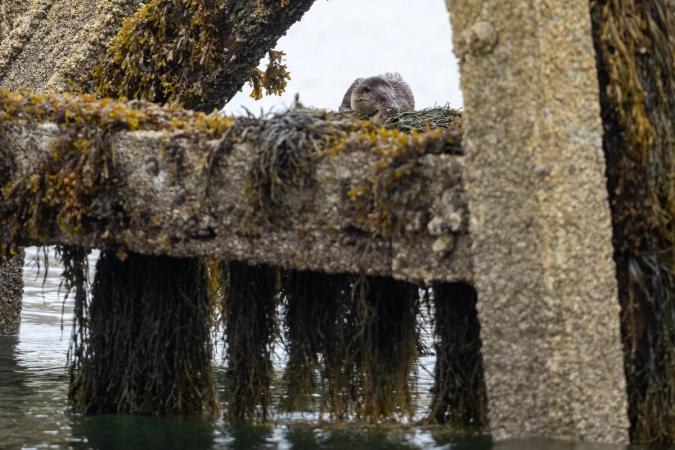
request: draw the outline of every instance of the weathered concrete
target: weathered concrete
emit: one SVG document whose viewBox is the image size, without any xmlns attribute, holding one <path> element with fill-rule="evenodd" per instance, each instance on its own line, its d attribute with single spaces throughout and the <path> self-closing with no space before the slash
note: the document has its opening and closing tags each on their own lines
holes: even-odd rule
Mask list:
<svg viewBox="0 0 675 450">
<path fill-rule="evenodd" d="M 460 59 L 466 118 L 466 179 L 483 354 L 485 365 L 491 426 L 495 439 L 525 436 L 540 436 L 589 441 L 624 442 L 628 439 L 627 406 L 619 325 L 619 314 L 601 138 L 598 86 L 590 27 L 589 4 L 584 0 L 537 2 L 518 0 L 447 0 L 454 31 L 455 52 Z"/>
<path fill-rule="evenodd" d="M 68 83 L 81 81 L 84 74 L 88 73 L 97 61 L 96 57 L 116 33 L 123 19 L 137 9 L 142 0 L 75 0 L 63 1 L 41 0 L 3 0 L 3 7 L 12 12 L 12 22 L 6 26 L 0 41 L 0 86 L 15 89 L 30 89 L 37 92 L 48 92 L 72 90 Z"/>
<path fill-rule="evenodd" d="M 30 2 L 24 1 L 4 1 L 0 3 L 0 43 L 4 41 L 15 26 L 16 19 L 22 15 L 28 7 Z"/>
<path fill-rule="evenodd" d="M 20 323 L 21 304 L 23 287 L 23 274 L 24 252 L 22 251 L 4 264 L 0 264 L 0 335 L 9 335 L 18 334 Z"/>
<path fill-rule="evenodd" d="M 291 188 L 282 200 L 283 219 L 268 223 L 249 216 L 253 212 L 248 189 L 251 169 L 261 161 L 255 145 L 234 142 L 231 150 L 221 157 L 215 170 L 208 175 L 208 156 L 219 143 L 198 131 L 152 131 L 120 132 L 108 136 L 115 161 L 114 186 L 98 198 L 97 205 L 114 205 L 92 221 L 99 225 L 86 226 L 77 235 L 46 223 L 36 237 L 27 227 L 19 234 L 20 244 L 74 244 L 92 248 L 117 246 L 140 253 L 178 256 L 206 256 L 221 260 L 236 260 L 254 264 L 264 263 L 280 267 L 315 271 L 365 273 L 421 282 L 471 280 L 470 245 L 462 181 L 463 164 L 461 156 L 443 153 L 422 155 L 413 166 L 411 177 L 421 180 L 419 185 L 404 185 L 396 192 L 415 198 L 414 207 L 404 213 L 409 218 L 402 233 L 387 239 L 374 236 L 376 231 L 359 219 L 359 213 L 348 193 L 352 187 L 367 183 L 381 159 L 372 147 L 356 148 L 318 158 L 311 171 L 312 182 L 303 187 Z M 55 124 L 18 121 L 0 127 L 0 169 L 10 176 L 3 182 L 12 182 L 38 172 L 44 159 L 49 157 L 50 142 L 62 133 Z M 0 196 L 0 209 L 12 213 L 13 206 Z M 207 175 L 212 181 L 207 192 Z"/>
<path fill-rule="evenodd" d="M 94 55 L 100 52 L 116 32 L 123 19 L 137 8 L 142 0 L 73 0 L 58 2 L 50 0 L 0 0 L 0 87 L 16 89 L 29 89 L 36 92 L 66 91 L 69 82 L 78 81 L 91 70 L 95 62 Z M 18 332 L 19 318 L 21 309 L 22 273 L 23 255 L 13 259 L 6 268 L 0 268 L 0 285 L 8 294 L 0 293 L 0 333 L 12 334 Z"/>
</svg>

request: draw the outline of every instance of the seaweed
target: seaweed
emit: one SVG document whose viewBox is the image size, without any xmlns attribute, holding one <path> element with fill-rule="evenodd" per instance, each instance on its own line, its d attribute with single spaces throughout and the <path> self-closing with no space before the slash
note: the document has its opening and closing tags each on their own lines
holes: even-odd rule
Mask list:
<svg viewBox="0 0 675 450">
<path fill-rule="evenodd" d="M 461 127 L 463 123 L 463 116 L 461 111 L 446 105 L 447 106 L 425 108 L 421 110 L 400 113 L 386 117 L 383 121 L 383 127 L 390 129 L 395 129 L 407 133 L 412 133 L 413 131 L 422 132 L 428 131 L 440 128 Z"/>
<path fill-rule="evenodd" d="M 465 283 L 434 284 L 432 297 L 435 308 L 434 321 L 436 363 L 434 373 L 434 384 L 432 388 L 432 400 L 427 420 L 432 423 L 447 424 L 462 429 L 469 427 L 487 427 L 487 394 L 484 377 L 483 364 L 480 349 L 480 327 L 477 316 L 476 305 L 477 298 L 475 288 Z"/>
<path fill-rule="evenodd" d="M 352 383 L 353 361 L 348 358 L 350 339 L 356 333 L 354 325 L 351 293 L 354 276 L 347 274 L 332 274 L 304 271 L 286 271 L 282 278 L 282 291 L 285 301 L 285 342 L 288 355 L 288 361 L 284 375 L 287 389 L 284 407 L 287 411 L 307 410 L 314 406 L 313 393 L 321 393 L 319 409 L 322 413 L 327 411 L 334 417 L 342 418 L 346 416 L 353 402 L 353 388 Z"/>
<path fill-rule="evenodd" d="M 334 286 L 334 282 L 339 279 L 339 275 L 302 271 L 283 271 L 282 276 L 282 291 L 284 302 L 284 342 L 288 357 L 284 375 L 286 390 L 285 400 L 283 406 L 286 411 L 298 411 L 311 410 L 314 405 L 313 396 L 319 389 L 319 375 L 321 368 L 320 352 L 325 346 L 326 333 L 329 329 L 324 328 L 332 312 L 331 304 L 337 302 L 339 293 L 344 295 L 344 288 L 348 289 L 348 283 L 341 287 Z"/>
<path fill-rule="evenodd" d="M 108 99 L 100 101 L 89 95 L 76 96 L 57 94 L 44 96 L 13 93 L 0 89 L 0 126 L 10 126 L 17 123 L 53 122 L 59 127 L 59 135 L 51 142 L 49 152 L 43 157 L 34 173 L 18 179 L 3 178 L 0 193 L 2 200 L 0 211 L 0 258 L 7 258 L 16 251 L 19 237 L 42 240 L 56 230 L 71 236 L 94 231 L 100 235 L 113 234 L 112 226 L 123 227 L 127 220 L 121 207 L 113 201 L 114 182 L 116 170 L 114 152 L 110 144 L 111 136 L 122 131 L 151 130 L 181 130 L 202 133 L 206 136 L 220 137 L 234 122 L 232 118 L 164 108 L 137 102 L 133 103 L 116 102 Z M 12 169 L 14 157 L 5 157 L 3 167 Z"/>
<path fill-rule="evenodd" d="M 668 0 L 645 2 L 634 0 L 592 0 L 591 7 L 601 98 L 602 115 L 605 128 L 603 143 L 607 164 L 608 187 L 612 212 L 614 252 L 622 311 L 621 320 L 628 390 L 631 439 L 636 442 L 662 442 L 671 443 L 675 441 L 675 297 L 675 229 L 672 224 L 675 213 L 675 56 L 675 14 Z"/>
<path fill-rule="evenodd" d="M 313 184 L 316 165 L 320 159 L 355 150 L 368 149 L 378 158 L 370 164 L 371 175 L 366 182 L 351 186 L 345 194 L 354 201 L 359 223 L 376 235 L 388 237 L 400 231 L 406 221 L 399 213 L 405 215 L 405 208 L 415 201 L 422 181 L 414 177 L 414 169 L 422 155 L 437 153 L 461 154 L 462 120 L 459 111 L 446 107 L 426 109 L 415 113 L 404 113 L 388 118 L 385 123 L 355 120 L 347 114 L 336 114 L 322 110 L 300 107 L 297 103 L 287 111 L 255 120 L 249 119 L 246 129 L 241 131 L 258 150 L 257 161 L 250 173 L 246 193 L 249 212 L 246 217 L 247 222 L 254 223 L 258 220 L 268 225 L 282 223 L 287 217 L 286 197 L 300 189 L 309 189 Z"/>
<path fill-rule="evenodd" d="M 411 386 L 414 381 L 414 363 L 418 356 L 419 343 L 417 322 L 420 294 L 416 285 L 384 277 L 361 277 L 354 287 L 357 297 L 356 309 L 357 336 L 355 350 L 360 392 L 362 397 L 358 414 L 371 420 L 384 420 L 398 417 L 412 419 L 414 412 Z"/>
<path fill-rule="evenodd" d="M 417 286 L 388 278 L 292 271 L 283 274 L 283 294 L 286 300 L 286 342 L 289 358 L 284 376 L 287 387 L 286 411 L 309 410 L 314 406 L 313 393 L 321 393 L 319 411 L 337 419 L 357 418 L 374 422 L 414 416 L 412 391 L 414 364 L 420 348 L 419 342 L 417 316 L 420 296 Z"/>
<path fill-rule="evenodd" d="M 204 111 L 222 107 L 248 78 L 253 88 L 252 97 L 261 99 L 263 87 L 270 95 L 283 93 L 290 75 L 282 61 L 285 53 L 269 49 L 275 42 L 274 36 L 282 31 L 270 26 L 290 26 L 310 6 L 295 5 L 287 12 L 288 2 L 260 2 L 252 7 L 222 0 L 209 1 L 197 0 L 151 0 L 125 21 L 95 69 L 92 77 L 95 91 L 101 96 L 134 98 L 160 103 L 172 103 Z M 256 68 L 260 58 L 266 50 L 269 57 L 269 64 L 264 72 Z M 244 40 L 246 33 L 253 33 L 257 28 L 261 32 L 253 35 L 261 42 L 257 48 L 255 39 Z M 274 24 L 277 18 L 281 23 Z"/>
<path fill-rule="evenodd" d="M 268 117 L 262 117 L 255 123 L 250 124 L 246 131 L 257 151 L 256 163 L 248 175 L 246 194 L 249 210 L 246 219 L 250 224 L 260 220 L 267 225 L 284 220 L 286 211 L 284 199 L 294 189 L 311 187 L 314 182 L 313 176 L 317 161 L 325 155 L 325 150 L 331 148 L 360 126 L 359 122 L 341 120 L 332 113 L 321 110 L 294 107 L 285 112 Z"/>
<path fill-rule="evenodd" d="M 74 279 L 76 288 L 76 318 L 70 362 L 71 383 L 70 398 L 74 409 L 89 414 L 117 413 L 154 415 L 163 414 L 214 414 L 219 411 L 212 369 L 211 318 L 211 302 L 206 287 L 204 266 L 196 259 L 141 255 L 128 252 L 121 261 L 115 252 L 103 251 L 99 258 L 90 303 L 81 289 L 83 268 L 80 263 L 74 265 L 76 277 L 66 274 L 66 280 Z"/>
<path fill-rule="evenodd" d="M 272 370 L 270 358 L 278 327 L 274 315 L 279 301 L 285 301 L 289 361 L 285 376 L 288 390 L 287 410 L 310 407 L 313 392 L 320 392 L 319 410 L 339 419 L 353 417 L 376 421 L 413 416 L 412 388 L 414 364 L 420 350 L 417 322 L 420 294 L 418 286 L 386 278 L 287 271 L 279 277 L 277 269 L 234 262 L 225 263 L 139 255 L 108 247 L 103 253 L 91 300 L 87 300 L 77 263 L 66 277 L 76 290 L 76 328 L 73 335 L 71 400 L 76 409 L 89 413 L 118 412 L 153 414 L 214 412 L 210 382 L 210 334 L 219 321 L 225 323 L 226 347 L 226 419 L 266 420 L 270 415 Z M 286 203 L 291 195 L 312 189 L 317 162 L 344 152 L 372 150 L 370 177 L 363 185 L 353 186 L 344 194 L 351 196 L 364 226 L 373 232 L 373 238 L 394 236 L 405 219 L 395 213 L 413 202 L 419 180 L 412 176 L 419 157 L 431 153 L 461 153 L 461 116 L 449 108 L 423 111 L 420 116 L 402 115 L 387 124 L 356 120 L 340 114 L 298 107 L 273 116 L 233 118 L 159 107 L 139 101 L 125 102 L 63 95 L 33 96 L 0 92 L 0 120 L 9 127 L 18 122 L 54 121 L 59 128 L 59 137 L 34 174 L 22 179 L 4 180 L 3 205 L 8 213 L 0 221 L 0 232 L 8 250 L 23 238 L 24 222 L 35 227 L 31 235 L 38 239 L 51 234 L 52 226 L 72 236 L 93 230 L 102 236 L 125 224 L 124 210 L 110 200 L 116 174 L 115 155 L 109 143 L 115 132 L 141 130 L 181 130 L 221 141 L 203 154 L 206 196 L 220 160 L 238 143 L 247 142 L 257 149 L 256 161 L 249 175 L 246 201 L 249 212 L 243 219 L 252 227 L 258 220 L 272 226 L 293 218 Z M 171 359 L 158 344 L 176 319 L 169 305 L 159 300 L 159 291 L 178 282 L 174 290 L 186 293 L 173 300 L 184 321 L 203 320 L 205 328 L 195 329 L 189 338 L 200 351 L 192 363 L 203 402 L 183 394 L 182 387 L 187 378 L 155 377 L 157 383 L 146 387 L 136 373 L 149 373 Z M 148 332 L 152 337 L 153 356 L 144 353 L 138 335 Z M 128 372 L 103 373 L 103 364 L 119 364 Z M 159 273 L 173 274 L 181 267 L 185 274 L 162 281 Z M 173 383 L 181 389 L 180 399 L 165 390 Z M 181 155 L 172 147 L 166 148 L 180 166 Z M 116 345 L 105 339 L 108 334 L 122 336 Z"/>
<path fill-rule="evenodd" d="M 226 326 L 226 405 L 225 416 L 231 420 L 267 420 L 271 401 L 270 388 L 273 372 L 271 358 L 276 330 L 275 312 L 278 301 L 279 284 L 277 278 L 277 271 L 273 268 L 265 266 L 249 266 L 240 262 L 222 263 L 222 270 L 227 271 L 225 276 L 229 281 L 228 291 L 225 298 Z"/>
<path fill-rule="evenodd" d="M 423 155 L 440 153 L 461 154 L 462 121 L 458 120 L 451 128 L 440 128 L 418 133 L 414 128 L 409 135 L 395 129 L 391 130 L 383 128 L 374 133 L 354 135 L 346 145 L 369 146 L 378 154 L 378 160 L 369 166 L 370 176 L 363 182 L 353 186 L 345 193 L 353 201 L 359 223 L 375 236 L 387 239 L 401 234 L 405 228 L 405 224 L 410 222 L 408 212 L 418 206 L 419 192 L 425 184 L 425 180 L 420 177 L 416 167 L 421 164 L 420 159 Z"/>
</svg>

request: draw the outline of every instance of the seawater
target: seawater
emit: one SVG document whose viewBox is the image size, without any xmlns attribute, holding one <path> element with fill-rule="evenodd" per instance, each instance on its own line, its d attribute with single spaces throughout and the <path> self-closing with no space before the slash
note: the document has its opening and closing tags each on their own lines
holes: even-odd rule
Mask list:
<svg viewBox="0 0 675 450">
<path fill-rule="evenodd" d="M 272 425 L 228 424 L 222 421 L 199 418 L 112 416 L 85 417 L 70 413 L 67 406 L 68 379 L 66 360 L 71 328 L 72 305 L 60 291 L 60 268 L 52 256 L 47 274 L 32 261 L 37 249 L 29 249 L 24 275 L 25 284 L 21 331 L 16 337 L 0 337 L 0 450 L 43 448 L 67 449 L 164 450 L 258 449 L 309 450 L 320 449 L 379 450 L 418 449 L 589 450 L 617 450 L 625 447 L 532 440 L 492 444 L 489 434 L 462 438 L 443 428 L 430 429 L 412 426 L 369 428 L 317 425 L 314 417 L 278 416 Z M 337 1 L 317 1 L 302 21 L 292 27 L 287 36 L 280 40 L 278 48 L 285 51 L 292 78 L 284 97 L 267 97 L 261 102 L 252 102 L 246 88 L 224 108 L 227 113 L 241 113 L 243 107 L 255 112 L 262 108 L 280 110 L 291 104 L 296 92 L 306 105 L 336 110 L 345 90 L 355 78 L 391 71 L 399 71 L 415 91 L 418 108 L 448 103 L 457 109 L 462 106 L 457 63 L 452 54 L 450 26 L 444 0 L 341 0 Z M 434 357 L 428 355 L 419 362 L 416 394 L 421 416 L 428 399 Z M 285 357 L 281 347 L 275 354 L 275 369 L 282 369 Z M 222 377 L 224 366 L 222 355 L 217 353 L 214 362 L 217 373 Z"/>
<path fill-rule="evenodd" d="M 365 428 L 347 425 L 318 424 L 313 416 L 278 415 L 270 425 L 228 424 L 221 420 L 195 417 L 82 416 L 69 412 L 67 404 L 68 378 L 66 366 L 72 320 L 72 302 L 64 298 L 60 275 L 61 269 L 52 253 L 49 258 L 49 270 L 45 275 L 45 264 L 36 265 L 37 250 L 31 247 L 27 253 L 24 275 L 25 286 L 21 328 L 19 336 L 0 336 L 0 450 L 43 448 L 68 449 L 136 449 L 149 450 L 194 449 L 198 450 L 225 449 L 281 449 L 285 450 L 334 449 L 448 449 L 544 449 L 617 450 L 625 447 L 542 441 L 521 441 L 493 444 L 488 434 L 463 438 L 442 427 L 428 428 L 408 425 Z M 420 362 L 416 390 L 421 415 L 428 400 L 428 390 L 431 385 L 430 369 L 434 366 L 432 356 Z M 281 348 L 275 353 L 275 368 L 280 371 L 286 357 Z M 214 363 L 221 378 L 225 367 L 221 353 L 217 352 Z M 95 253 L 90 260 L 91 268 L 95 265 Z"/>
</svg>

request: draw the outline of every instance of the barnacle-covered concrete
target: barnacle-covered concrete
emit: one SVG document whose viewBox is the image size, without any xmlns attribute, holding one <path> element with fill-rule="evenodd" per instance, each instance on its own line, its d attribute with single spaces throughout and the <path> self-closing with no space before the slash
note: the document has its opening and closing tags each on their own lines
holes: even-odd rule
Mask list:
<svg viewBox="0 0 675 450">
<path fill-rule="evenodd" d="M 174 256 L 201 256 L 303 270 L 362 273 L 387 276 L 418 282 L 471 280 L 468 227 L 462 181 L 463 163 L 459 150 L 462 129 L 439 129 L 412 135 L 315 110 L 292 111 L 270 119 L 220 117 L 135 102 L 128 104 L 67 96 L 23 97 L 5 93 L 5 102 L 0 101 L 0 161 L 2 193 L 0 197 L 0 238 L 7 251 L 11 246 L 34 244 L 68 244 Z M 97 151 L 110 161 L 110 165 L 90 162 Z M 297 168 L 285 167 L 286 157 L 300 160 Z M 293 134 L 277 139 L 286 126 L 293 127 Z"/>
<path fill-rule="evenodd" d="M 13 335 L 18 333 L 20 324 L 20 317 L 23 286 L 23 274 L 24 252 L 20 251 L 18 254 L 4 263 L 0 264 L 0 335 Z"/>
<path fill-rule="evenodd" d="M 0 86 L 15 89 L 28 89 L 39 92 L 73 90 L 74 85 L 82 81 L 98 61 L 98 57 L 116 33 L 124 18 L 133 13 L 143 1 L 139 0 L 75 0 L 63 1 L 41 0 L 3 0 L 2 7 L 8 12 L 0 32 Z"/>
<path fill-rule="evenodd" d="M 517 0 L 447 0 L 453 24 L 455 51 L 460 60 L 466 119 L 464 146 L 466 154 L 465 178 L 470 214 L 470 227 L 488 397 L 491 428 L 495 439 L 536 436 L 588 441 L 626 442 L 628 438 L 627 407 L 614 262 L 612 258 L 611 227 L 607 196 L 597 80 L 588 1 L 583 0 L 536 2 Z"/>
<path fill-rule="evenodd" d="M 0 88 L 28 89 L 34 92 L 52 92 L 73 89 L 75 84 L 85 79 L 96 63 L 96 57 L 105 47 L 114 35 L 125 17 L 129 15 L 141 4 L 142 0 L 72 0 L 64 1 L 42 0 L 1 0 L 0 5 Z M 15 334 L 18 330 L 21 307 L 23 251 L 0 268 L 0 333 Z"/>
</svg>

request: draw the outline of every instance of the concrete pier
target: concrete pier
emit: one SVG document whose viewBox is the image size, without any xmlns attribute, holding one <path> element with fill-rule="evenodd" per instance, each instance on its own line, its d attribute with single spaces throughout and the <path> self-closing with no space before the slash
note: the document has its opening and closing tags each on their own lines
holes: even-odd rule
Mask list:
<svg viewBox="0 0 675 450">
<path fill-rule="evenodd" d="M 4 264 L 0 264 L 0 335 L 13 335 L 18 333 L 20 324 L 20 316 L 22 304 L 23 278 L 23 265 L 25 256 L 23 251 L 22 251 Z"/>
<path fill-rule="evenodd" d="M 612 257 L 611 228 L 607 196 L 597 80 L 588 1 L 584 0 L 536 2 L 520 0 L 447 0 L 453 27 L 455 52 L 461 63 L 461 79 L 465 102 L 466 128 L 463 146 L 466 153 L 466 185 L 469 207 L 472 248 L 491 429 L 496 440 L 529 436 L 541 436 L 583 441 L 624 442 L 628 440 L 627 406 L 614 261 Z"/>
<path fill-rule="evenodd" d="M 588 1 L 446 0 L 452 17 L 455 51 L 461 62 L 466 124 L 462 145 L 466 157 L 452 152 L 421 153 L 408 173 L 424 181 L 407 185 L 404 199 L 415 199 L 401 236 L 376 237 L 378 230 L 362 225 L 349 194 L 358 195 L 355 185 L 368 183 L 378 165 L 376 143 L 314 161 L 313 172 L 317 186 L 292 189 L 293 198 L 282 198 L 291 213 L 282 224 L 264 224 L 252 231 L 247 224 L 247 175 L 258 162 L 257 147 L 245 142 L 232 142 L 212 132 L 170 129 L 178 118 L 204 125 L 189 112 L 134 105 L 169 127 L 115 132 L 106 137 L 119 171 L 110 190 L 102 193 L 95 206 L 112 204 L 124 213 L 121 218 L 91 214 L 92 228 L 76 231 L 51 227 L 40 234 L 21 229 L 13 244 L 64 243 L 93 247 L 106 245 L 146 254 L 202 256 L 329 272 L 363 272 L 419 282 L 462 281 L 476 284 L 491 431 L 496 440 L 535 436 L 580 441 L 623 443 L 628 441 L 627 402 L 604 162 L 598 88 Z M 66 90 L 115 32 L 123 16 L 140 3 L 130 0 L 65 3 L 33 0 L 0 29 L 0 87 L 46 92 Z M 26 181 L 49 155 L 51 142 L 68 136 L 67 129 L 41 117 L 14 117 L 0 128 L 0 181 Z M 0 270 L 0 331 L 17 332 L 21 257 Z M 203 183 L 207 158 L 216 148 L 227 149 L 220 161 L 208 167 L 219 182 L 210 187 Z M 3 204 L 11 214 L 10 198 Z"/>
</svg>

